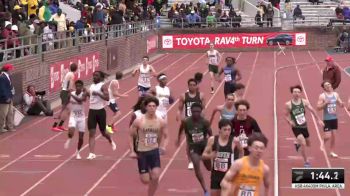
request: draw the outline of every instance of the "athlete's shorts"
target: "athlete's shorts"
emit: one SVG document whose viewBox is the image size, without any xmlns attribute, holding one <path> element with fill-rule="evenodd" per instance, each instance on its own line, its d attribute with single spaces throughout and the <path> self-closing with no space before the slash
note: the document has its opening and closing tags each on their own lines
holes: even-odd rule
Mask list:
<svg viewBox="0 0 350 196">
<path fill-rule="evenodd" d="M 117 113 L 119 111 L 119 107 L 118 107 L 117 103 L 111 103 L 110 101 L 109 106 L 109 107 L 113 113 Z"/>
<path fill-rule="evenodd" d="M 325 120 L 323 121 L 325 126 L 324 127 L 324 132 L 327 132 L 333 130 L 337 130 L 338 128 L 338 121 L 337 119 L 334 119 L 330 120 Z"/>
<path fill-rule="evenodd" d="M 101 132 L 104 132 L 106 128 L 106 111 L 103 107 L 103 109 L 97 110 L 90 109 L 88 115 L 88 129 L 89 131 L 96 130 L 96 126 L 98 125 Z"/>
<path fill-rule="evenodd" d="M 233 94 L 236 90 L 235 83 L 230 83 L 226 82 L 228 83 L 225 82 L 224 87 L 224 92 L 225 96 L 229 94 Z"/>
<path fill-rule="evenodd" d="M 305 139 L 309 138 L 309 133 L 307 127 L 303 128 L 297 127 L 299 128 L 292 127 L 293 132 L 295 136 L 295 137 L 299 137 L 297 136 L 301 134 L 303 135 Z"/>
<path fill-rule="evenodd" d="M 68 105 L 70 97 L 69 91 L 63 90 L 61 90 L 60 94 L 61 104 L 64 105 Z"/>
<path fill-rule="evenodd" d="M 140 94 L 143 95 L 149 91 L 150 87 L 145 87 L 138 85 L 138 91 L 142 93 Z"/>
<path fill-rule="evenodd" d="M 218 66 L 216 65 L 209 64 L 208 69 L 209 67 L 209 72 L 213 72 L 211 73 L 217 74 L 219 70 L 218 71 Z"/>
<path fill-rule="evenodd" d="M 85 120 L 85 116 L 77 118 L 73 116 L 70 116 L 69 118 L 68 127 L 70 128 L 74 128 L 80 132 L 85 132 L 85 126 L 86 128 L 85 124 L 86 124 Z"/>
<path fill-rule="evenodd" d="M 215 175 L 214 177 L 212 173 L 211 179 L 211 183 L 210 188 L 214 190 L 220 190 L 221 188 L 220 184 L 225 175 Z"/>
<path fill-rule="evenodd" d="M 189 147 L 190 153 L 194 153 L 198 155 L 202 156 L 203 153 L 206 146 L 207 141 L 206 143 L 206 141 L 201 143 L 195 144 L 190 144 Z"/>
<path fill-rule="evenodd" d="M 157 148 L 155 149 L 150 151 L 142 152 L 138 152 L 138 159 L 137 157 L 138 163 L 139 173 L 142 174 L 147 173 L 151 170 L 155 168 L 160 168 L 160 158 L 159 149 Z"/>
</svg>

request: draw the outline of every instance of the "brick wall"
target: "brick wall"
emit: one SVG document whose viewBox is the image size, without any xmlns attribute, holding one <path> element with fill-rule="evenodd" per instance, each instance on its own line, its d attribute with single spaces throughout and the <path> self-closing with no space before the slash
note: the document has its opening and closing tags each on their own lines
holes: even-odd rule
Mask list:
<svg viewBox="0 0 350 196">
<path fill-rule="evenodd" d="M 45 52 L 43 54 L 39 55 L 30 56 L 8 62 L 13 64 L 15 66 L 15 70 L 11 74 L 12 76 L 12 80 L 15 80 L 14 84 L 16 92 L 15 99 L 15 104 L 19 104 L 21 102 L 21 98 L 28 85 L 35 85 L 37 90 L 44 90 L 48 93 L 47 98 L 51 100 L 57 99 L 59 92 L 49 93 L 50 77 L 50 65 L 54 63 L 70 59 L 78 56 L 95 52 L 99 52 L 99 60 L 100 70 L 111 73 L 122 70 L 141 62 L 142 56 L 147 55 L 147 37 L 158 34 L 156 32 L 152 31 L 145 33 L 139 33 L 134 35 L 89 43 L 84 43 L 78 46 L 57 50 Z M 115 55 L 116 59 L 112 66 L 107 67 L 108 55 L 107 50 L 112 48 L 115 49 L 109 51 Z M 84 82 L 87 84 L 91 84 L 92 80 L 92 77 Z"/>
</svg>

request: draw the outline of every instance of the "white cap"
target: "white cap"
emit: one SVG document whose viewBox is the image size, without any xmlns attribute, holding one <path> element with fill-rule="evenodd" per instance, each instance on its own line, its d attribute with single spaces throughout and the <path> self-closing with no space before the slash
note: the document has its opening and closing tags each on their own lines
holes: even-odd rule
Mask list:
<svg viewBox="0 0 350 196">
<path fill-rule="evenodd" d="M 16 31 L 18 31 L 18 29 L 17 25 L 13 25 L 11 28 L 11 30 Z"/>
<path fill-rule="evenodd" d="M 5 27 L 9 25 L 12 25 L 12 23 L 8 21 L 5 21 Z"/>
</svg>

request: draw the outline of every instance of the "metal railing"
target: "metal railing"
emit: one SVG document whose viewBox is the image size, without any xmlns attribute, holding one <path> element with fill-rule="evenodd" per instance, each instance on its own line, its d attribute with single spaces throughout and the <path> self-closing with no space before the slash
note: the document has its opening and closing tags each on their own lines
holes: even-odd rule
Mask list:
<svg viewBox="0 0 350 196">
<path fill-rule="evenodd" d="M 46 33 L 39 35 L 35 35 L 19 37 L 14 39 L 8 39 L 0 40 L 0 62 L 4 62 L 15 59 L 22 58 L 26 56 L 38 54 L 49 51 L 71 47 L 78 46 L 82 44 L 110 39 L 120 37 L 133 35 L 135 34 L 157 29 L 155 21 L 141 21 L 139 22 L 135 22 L 116 25 L 112 25 L 106 26 L 96 27 L 88 29 L 81 29 L 73 31 L 69 31 Z"/>
<path fill-rule="evenodd" d="M 350 21 L 342 20 L 337 19 L 336 17 L 332 18 L 331 16 L 313 16 L 312 19 L 306 17 L 304 18 L 301 17 L 295 18 L 294 17 L 290 18 L 284 19 L 284 22 L 292 23 L 291 24 L 293 28 L 296 26 L 332 26 L 349 24 L 350 22 Z"/>
</svg>

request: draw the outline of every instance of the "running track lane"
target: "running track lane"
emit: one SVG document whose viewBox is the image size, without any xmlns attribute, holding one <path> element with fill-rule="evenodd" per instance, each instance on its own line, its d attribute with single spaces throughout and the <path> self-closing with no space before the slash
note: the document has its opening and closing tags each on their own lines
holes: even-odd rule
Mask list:
<svg viewBox="0 0 350 196">
<path fill-rule="evenodd" d="M 158 196 L 173 195 L 202 195 L 203 193 L 199 183 L 196 178 L 193 170 L 187 170 L 187 166 L 188 162 L 186 156 L 185 145 L 182 144 L 180 147 L 179 152 L 177 156 L 171 163 L 170 161 L 170 166 L 166 172 L 162 175 L 161 182 Z M 236 66 L 241 70 L 243 78 L 241 82 L 246 84 L 251 72 L 254 59 L 257 54 L 255 53 L 241 53 L 237 62 L 238 62 Z M 221 86 L 221 92 L 216 95 L 211 101 L 206 111 L 206 117 L 210 117 L 212 111 L 216 106 L 224 103 L 223 86 Z M 206 171 L 203 165 L 201 165 L 202 170 L 208 189 L 210 188 L 210 172 Z M 217 115 L 212 125 L 213 133 L 216 134 L 218 133 L 217 122 L 218 117 Z M 179 180 L 174 183 L 176 178 L 180 177 L 181 174 L 181 179 L 187 179 L 185 180 Z M 247 59 L 252 61 L 246 61 Z"/>
<path fill-rule="evenodd" d="M 20 160 L 15 162 L 2 172 L 0 177 L 6 179 L 5 183 L 2 182 L 0 190 L 7 192 L 19 193 L 27 188 L 43 175 L 50 171 L 50 168 L 61 162 L 59 161 L 65 160 L 76 149 L 72 148 L 62 155 L 64 141 L 66 138 L 66 134 L 54 134 L 59 136 L 53 140 L 44 145 L 46 147 L 36 149 L 29 153 Z M 21 150 L 21 146 L 16 144 L 16 148 L 11 144 L 16 141 L 19 143 L 23 143 L 27 142 L 26 137 L 39 138 L 47 134 L 52 136 L 52 132 L 47 130 L 51 123 L 50 121 L 46 123 L 46 127 L 42 122 L 41 126 L 33 127 L 34 129 L 23 131 L 23 134 L 19 134 L 17 137 L 13 137 L 7 145 L 1 144 L 4 146 L 9 145 L 8 150 L 1 153 L 9 153 L 15 155 L 17 154 L 11 151 Z M 153 64 L 158 71 L 164 70 L 171 66 L 171 62 L 175 61 L 178 59 L 184 61 L 182 57 L 187 56 L 188 59 L 195 57 L 199 55 L 184 55 L 174 54 L 176 55 L 171 55 L 169 60 L 165 60 L 159 61 L 159 64 Z M 128 111 L 134 103 L 134 99 L 120 99 L 119 104 L 121 107 L 122 111 Z M 123 90 L 127 90 L 134 89 L 137 78 L 128 78 L 126 83 L 121 83 Z M 44 160 L 43 158 L 38 159 L 34 156 L 43 154 L 45 155 L 50 154 L 57 154 L 62 156 L 55 159 Z M 19 186 L 11 188 L 13 186 L 6 186 L 8 181 L 9 185 L 14 183 L 11 180 L 17 180 L 20 176 L 22 189 Z M 132 90 L 136 92 L 129 92 L 130 98 L 137 96 L 136 90 Z M 24 175 L 22 174 L 27 171 L 32 171 L 31 175 Z M 97 153 L 99 153 L 99 145 L 97 145 Z M 28 134 L 28 132 L 32 130 L 33 134 Z M 42 131 L 38 133 L 34 132 L 38 130 Z M 173 66 L 168 69 L 174 69 Z M 155 80 L 153 79 L 152 83 L 154 84 Z M 5 160 L 4 162 L 8 162 L 10 160 Z M 76 145 L 74 141 L 74 146 Z"/>
<path fill-rule="evenodd" d="M 99 183 L 94 185 L 87 193 L 90 193 L 90 195 L 101 195 L 106 194 L 107 191 L 111 190 L 116 191 L 125 195 L 141 195 L 145 192 L 147 192 L 147 186 L 142 185 L 139 180 L 139 176 L 137 166 L 137 161 L 134 159 L 125 158 L 120 162 L 116 164 L 114 168 L 112 168 L 114 172 L 109 173 L 105 174 L 108 176 L 102 178 Z M 161 157 L 161 165 L 163 170 L 165 166 L 169 161 L 171 157 L 176 150 L 174 146 L 174 142 L 177 135 L 178 123 L 175 119 L 176 112 L 178 107 L 178 104 L 169 110 L 168 115 L 169 137 L 169 143 L 167 149 L 166 155 Z M 205 93 L 206 102 L 211 96 L 209 93 L 209 89 L 204 87 L 209 87 L 209 75 L 206 71 L 205 75 L 199 89 Z M 186 83 L 187 79 L 185 79 L 181 84 L 170 90 L 177 92 L 178 96 L 179 95 L 186 91 L 187 87 Z M 201 63 L 201 73 L 207 70 L 207 66 L 205 63 L 204 57 Z M 190 74 L 192 77 L 196 71 L 194 69 Z M 158 190 L 157 195 L 161 193 Z M 130 187 L 134 187 L 131 190 Z"/>
<path fill-rule="evenodd" d="M 25 191 L 22 195 L 26 194 L 43 195 L 47 194 L 49 192 L 59 192 L 63 186 L 64 187 L 68 194 L 80 195 L 84 193 L 93 183 L 99 177 L 112 165 L 114 161 L 125 154 L 128 147 L 127 126 L 130 118 L 127 118 L 120 123 L 121 128 L 125 127 L 124 131 L 119 132 L 117 139 L 118 148 L 117 152 L 112 152 L 108 143 L 105 141 L 100 142 L 102 138 L 97 141 L 98 154 L 103 154 L 103 156 L 92 162 L 86 161 L 81 161 L 69 160 L 73 157 L 69 157 L 59 164 L 54 167 L 50 167 L 50 172 L 45 175 L 40 177 L 30 188 Z M 171 68 L 171 72 L 168 75 L 170 80 L 179 76 L 181 76 L 189 70 L 194 69 L 199 65 L 194 62 L 190 67 L 186 62 L 205 56 L 201 54 L 191 54 L 191 55 L 177 63 Z M 183 81 L 184 80 L 194 75 L 188 75 L 183 78 L 176 78 Z M 58 179 L 65 179 L 59 182 L 62 186 L 57 186 Z M 69 174 L 69 178 L 63 178 Z M 79 181 L 79 187 L 75 183 Z M 74 174 L 79 173 L 79 176 Z M 133 104 L 136 101 L 132 101 Z"/>
<path fill-rule="evenodd" d="M 335 190 L 303 190 L 291 189 L 291 169 L 294 167 L 303 167 L 303 161 L 299 153 L 296 153 L 293 142 L 295 138 L 290 126 L 284 119 L 284 108 L 286 102 L 291 99 L 291 95 L 289 91 L 289 87 L 296 84 L 302 84 L 299 80 L 291 52 L 287 52 L 285 57 L 287 63 L 292 62 L 291 64 L 283 65 L 277 64 L 277 67 L 290 66 L 290 67 L 284 69 L 280 69 L 277 74 L 277 112 L 278 122 L 277 126 L 278 132 L 278 144 L 279 180 L 279 195 L 297 195 L 304 196 L 313 194 L 322 195 L 335 195 Z M 313 167 L 325 167 L 327 164 L 324 156 L 320 149 L 320 142 L 310 112 L 306 112 L 306 116 L 308 123 L 308 127 L 310 135 L 311 148 L 307 149 L 307 154 L 309 157 Z M 305 61 L 299 61 L 299 63 L 303 63 L 308 62 L 307 56 L 299 52 L 294 54 L 296 59 L 300 59 Z M 310 103 L 315 107 L 315 102 L 311 100 Z M 303 66 L 308 70 L 311 66 Z"/>
</svg>

